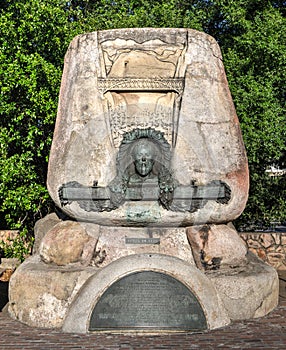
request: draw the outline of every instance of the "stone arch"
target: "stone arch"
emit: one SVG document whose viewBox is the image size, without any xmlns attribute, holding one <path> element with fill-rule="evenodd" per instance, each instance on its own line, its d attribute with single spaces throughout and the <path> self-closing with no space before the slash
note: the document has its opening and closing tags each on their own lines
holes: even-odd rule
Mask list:
<svg viewBox="0 0 286 350">
<path fill-rule="evenodd" d="M 88 280 L 83 286 L 75 298 L 68 311 L 63 326 L 63 331 L 67 332 L 88 333 L 90 317 L 95 306 L 103 294 L 112 284 L 131 273 L 143 271 L 151 271 L 160 272 L 169 275 L 182 283 L 191 290 L 196 297 L 203 309 L 206 319 L 208 329 L 213 329 L 224 326 L 230 323 L 230 320 L 214 286 L 210 279 L 194 266 L 188 264 L 180 259 L 166 255 L 156 254 L 135 254 L 114 261 L 104 268 L 98 271 L 92 276 Z"/>
</svg>

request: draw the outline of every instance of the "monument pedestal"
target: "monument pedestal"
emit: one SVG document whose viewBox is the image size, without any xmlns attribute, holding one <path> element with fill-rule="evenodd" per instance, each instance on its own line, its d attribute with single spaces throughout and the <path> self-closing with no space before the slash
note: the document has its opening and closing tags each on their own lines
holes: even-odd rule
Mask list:
<svg viewBox="0 0 286 350">
<path fill-rule="evenodd" d="M 264 264 L 253 255 L 247 254 L 238 266 L 223 263 L 225 258 L 220 256 L 222 264 L 217 267 L 210 265 L 202 269 L 197 267 L 187 236 L 188 228 L 141 228 L 105 227 L 89 224 L 87 234 L 93 235 L 91 242 L 96 242 L 93 259 L 83 261 L 79 257 L 77 261 L 60 266 L 52 262 L 47 263 L 43 261 L 43 252 L 47 261 L 47 254 L 54 252 L 58 242 L 49 238 L 54 231 L 49 231 L 40 246 L 39 253 L 26 260 L 13 275 L 10 283 L 10 300 L 9 311 L 11 316 L 32 326 L 40 327 L 61 328 L 66 332 L 86 333 L 96 331 L 118 332 L 125 331 L 147 332 L 176 331 L 193 331 L 205 329 L 213 329 L 227 325 L 234 320 L 263 316 L 276 307 L 278 300 L 278 279 L 276 271 L 271 267 Z M 65 251 L 61 250 L 62 262 L 69 253 L 68 247 Z M 113 236 L 113 244 L 109 244 Z M 54 228 L 58 233 L 57 224 Z M 99 256 L 106 258 L 100 260 Z"/>
</svg>

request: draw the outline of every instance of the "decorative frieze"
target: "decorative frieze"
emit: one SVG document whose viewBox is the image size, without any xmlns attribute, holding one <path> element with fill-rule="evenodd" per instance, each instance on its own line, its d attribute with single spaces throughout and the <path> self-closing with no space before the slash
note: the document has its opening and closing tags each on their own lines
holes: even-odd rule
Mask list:
<svg viewBox="0 0 286 350">
<path fill-rule="evenodd" d="M 183 92 L 184 86 L 184 79 L 182 78 L 129 78 L 98 78 L 98 88 L 102 93 L 106 93 L 108 91 L 172 91 L 177 92 L 180 96 Z"/>
</svg>

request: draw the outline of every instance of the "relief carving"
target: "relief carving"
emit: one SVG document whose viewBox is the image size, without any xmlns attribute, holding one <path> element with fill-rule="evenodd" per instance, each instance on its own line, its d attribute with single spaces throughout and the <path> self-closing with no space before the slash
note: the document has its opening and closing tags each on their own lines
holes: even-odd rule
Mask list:
<svg viewBox="0 0 286 350">
<path fill-rule="evenodd" d="M 98 88 L 104 99 L 105 111 L 107 126 L 110 131 L 110 142 L 118 150 L 124 134 L 138 128 L 154 128 L 164 133 L 167 140 L 173 147 L 175 147 L 181 98 L 184 90 L 184 76 L 185 72 L 184 57 L 186 49 L 186 41 L 175 44 L 169 44 L 160 39 L 148 40 L 139 44 L 133 40 L 117 39 L 100 42 L 102 76 L 98 78 Z"/>
<path fill-rule="evenodd" d="M 213 181 L 203 186 L 198 186 L 192 183 L 188 186 L 182 186 L 174 178 L 170 169 L 171 151 L 171 147 L 165 138 L 163 133 L 151 128 L 145 129 L 135 129 L 124 134 L 117 156 L 117 174 L 107 187 L 98 187 L 96 180 L 92 187 L 84 186 L 76 182 L 70 182 L 61 186 L 59 193 L 62 205 L 69 204 L 75 200 L 84 211 L 108 211 L 116 209 L 122 205 L 127 201 L 156 201 L 164 208 L 172 211 L 193 212 L 204 206 L 208 200 L 215 200 L 221 204 L 225 204 L 229 201 L 231 192 L 227 184 L 220 181 Z"/>
</svg>

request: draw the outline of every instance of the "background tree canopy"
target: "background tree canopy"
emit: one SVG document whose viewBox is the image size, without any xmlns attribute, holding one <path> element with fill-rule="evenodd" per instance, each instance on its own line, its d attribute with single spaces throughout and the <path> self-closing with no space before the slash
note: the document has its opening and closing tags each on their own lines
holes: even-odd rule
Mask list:
<svg viewBox="0 0 286 350">
<path fill-rule="evenodd" d="M 64 1 L 60 0 L 3 0 L 0 4 L 0 146 L 0 229 L 15 228 L 31 232 L 35 221 L 53 209 L 46 187 L 47 164 L 57 110 L 57 102 L 63 65 L 64 55 L 71 40 L 77 34 L 98 30 L 128 27 L 186 27 L 203 31 L 213 36 L 218 42 L 221 48 L 228 80 L 241 125 L 249 160 L 251 179 L 250 197 L 245 212 L 237 222 L 239 226 L 252 223 L 286 219 L 286 184 L 285 177 L 270 178 L 265 172 L 266 167 L 273 163 L 285 165 L 286 131 L 285 115 L 286 33 L 285 23 L 286 1 L 246 0 L 229 1 L 142 0 L 133 1 L 117 0 Z"/>
</svg>

